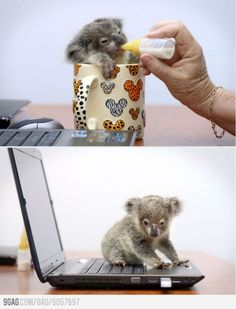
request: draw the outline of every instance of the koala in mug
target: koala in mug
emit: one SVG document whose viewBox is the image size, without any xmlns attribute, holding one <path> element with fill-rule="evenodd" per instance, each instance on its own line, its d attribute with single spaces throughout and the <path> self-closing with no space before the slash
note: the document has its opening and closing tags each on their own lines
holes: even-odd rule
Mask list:
<svg viewBox="0 0 236 309">
<path fill-rule="evenodd" d="M 78 34 L 74 38 L 68 46 L 66 50 L 66 54 L 67 60 L 74 64 L 79 63 L 92 64 L 100 66 L 103 74 L 106 79 L 111 78 L 113 70 L 116 64 L 129 63 L 138 61 L 129 53 L 122 50 L 121 46 L 127 42 L 127 38 L 122 29 L 122 20 L 118 18 L 99 18 L 84 26 Z"/>
<path fill-rule="evenodd" d="M 181 212 L 182 206 L 179 200 L 175 197 L 165 198 L 155 195 L 152 195 L 141 198 L 130 198 L 125 205 L 125 207 L 127 214 L 123 219 L 110 228 L 103 238 L 101 247 L 103 256 L 107 261 L 115 265 L 124 266 L 128 264 L 146 264 L 152 267 L 161 268 L 168 268 L 183 264 L 188 261 L 181 261 L 178 256 L 174 247 L 169 238 L 169 230 L 172 219 Z M 157 249 L 162 252 L 172 263 L 163 262 L 158 256 L 155 251 Z"/>
</svg>

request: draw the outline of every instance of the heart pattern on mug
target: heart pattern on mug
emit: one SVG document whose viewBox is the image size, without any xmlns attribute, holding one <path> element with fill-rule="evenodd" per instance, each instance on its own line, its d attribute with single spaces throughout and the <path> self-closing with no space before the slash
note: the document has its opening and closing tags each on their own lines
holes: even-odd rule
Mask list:
<svg viewBox="0 0 236 309">
<path fill-rule="evenodd" d="M 119 131 L 123 129 L 125 125 L 125 122 L 121 119 L 117 120 L 114 125 L 112 122 L 113 121 L 108 120 L 105 120 L 103 123 L 104 128 L 108 130 L 115 131 Z"/>
<path fill-rule="evenodd" d="M 128 91 L 130 99 L 133 101 L 138 101 L 140 97 L 141 92 L 143 88 L 143 83 L 141 79 L 138 79 L 136 86 L 132 80 L 127 80 L 124 84 L 124 88 L 127 92 Z"/>
<path fill-rule="evenodd" d="M 137 109 L 131 108 L 129 111 L 129 113 L 131 116 L 133 120 L 137 120 L 140 112 L 140 108 L 135 108 Z"/>
<path fill-rule="evenodd" d="M 134 76 L 138 74 L 139 69 L 138 65 L 126 65 L 126 69 L 127 67 L 131 76 Z"/>
<path fill-rule="evenodd" d="M 104 93 L 106 94 L 110 94 L 115 87 L 115 83 L 111 81 L 109 82 L 102 82 L 100 85 L 103 90 Z"/>
<path fill-rule="evenodd" d="M 122 114 L 124 109 L 127 105 L 127 100 L 123 98 L 121 98 L 118 102 L 117 104 L 113 99 L 108 99 L 105 104 L 107 108 L 109 108 L 112 115 L 116 117 L 118 117 Z"/>
<path fill-rule="evenodd" d="M 129 126 L 128 129 L 129 130 L 133 132 L 136 131 L 136 138 L 138 139 L 140 136 L 142 132 L 142 128 L 141 125 L 138 125 L 136 130 L 134 126 Z"/>
<path fill-rule="evenodd" d="M 116 66 L 115 66 L 112 71 L 111 75 L 111 79 L 115 79 L 120 71 L 120 67 Z"/>
</svg>

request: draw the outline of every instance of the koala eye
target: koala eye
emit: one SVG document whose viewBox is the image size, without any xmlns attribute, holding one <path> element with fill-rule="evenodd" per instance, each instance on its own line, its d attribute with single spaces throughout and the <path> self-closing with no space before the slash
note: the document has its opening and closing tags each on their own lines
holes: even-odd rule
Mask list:
<svg viewBox="0 0 236 309">
<path fill-rule="evenodd" d="M 121 34 L 121 30 L 119 30 L 116 32 L 120 35 Z"/>
<path fill-rule="evenodd" d="M 159 223 L 160 226 L 163 226 L 165 223 L 164 219 L 163 221 L 162 219 Z"/>
<path fill-rule="evenodd" d="M 108 38 L 101 38 L 100 41 L 101 44 L 105 44 L 108 43 Z"/>
<path fill-rule="evenodd" d="M 144 225 L 147 226 L 149 225 L 149 220 L 148 219 L 144 219 L 143 222 Z"/>
</svg>

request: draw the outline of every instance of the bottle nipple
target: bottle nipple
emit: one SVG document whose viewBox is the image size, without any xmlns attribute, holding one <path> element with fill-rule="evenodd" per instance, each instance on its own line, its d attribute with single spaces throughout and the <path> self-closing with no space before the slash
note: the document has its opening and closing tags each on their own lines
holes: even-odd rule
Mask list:
<svg viewBox="0 0 236 309">
<path fill-rule="evenodd" d="M 140 54 L 140 47 L 141 39 L 135 39 L 135 40 L 128 42 L 120 47 L 122 48 L 122 49 L 130 52 L 137 56 Z"/>
<path fill-rule="evenodd" d="M 19 245 L 19 249 L 24 250 L 30 249 L 29 248 L 29 246 L 27 237 L 25 229 L 23 229 L 21 236 L 20 242 Z"/>
</svg>

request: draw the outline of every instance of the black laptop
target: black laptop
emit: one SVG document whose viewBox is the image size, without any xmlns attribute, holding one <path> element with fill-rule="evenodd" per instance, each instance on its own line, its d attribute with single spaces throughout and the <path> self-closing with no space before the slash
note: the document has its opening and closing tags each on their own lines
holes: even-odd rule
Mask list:
<svg viewBox="0 0 236 309">
<path fill-rule="evenodd" d="M 133 289 L 143 288 L 158 289 L 191 287 L 204 278 L 197 268 L 190 262 L 173 268 L 160 270 L 156 269 L 147 269 L 145 265 L 129 265 L 125 267 L 121 267 L 112 265 L 101 258 L 87 258 L 83 257 L 72 260 L 66 260 L 54 211 L 52 198 L 51 198 L 40 151 L 38 149 L 20 148 L 8 148 L 9 154 L 14 176 L 27 235 L 34 265 L 38 277 L 41 282 L 49 282 L 53 287 L 84 288 L 94 288 L 98 289 L 111 288 L 135 288 Z"/>
<path fill-rule="evenodd" d="M 41 129 L 32 130 L 26 129 L 22 130 L 16 129 L 5 129 L 0 131 L 0 146 L 5 146 L 9 147 L 16 146 L 23 146 L 27 147 L 38 146 L 42 147 L 43 146 L 130 146 L 134 145 L 135 141 L 136 133 L 132 131 L 121 131 L 89 130 L 73 130 L 53 129 L 49 130 Z"/>
</svg>

